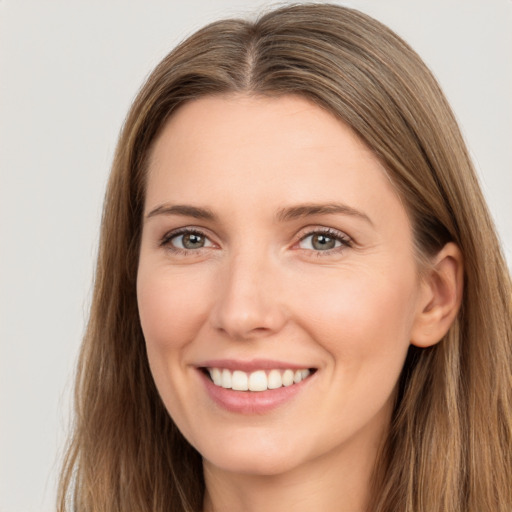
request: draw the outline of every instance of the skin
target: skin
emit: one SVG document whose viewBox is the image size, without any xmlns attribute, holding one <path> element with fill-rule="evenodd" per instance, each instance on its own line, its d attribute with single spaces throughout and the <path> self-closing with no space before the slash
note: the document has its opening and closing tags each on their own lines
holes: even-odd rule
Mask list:
<svg viewBox="0 0 512 512">
<path fill-rule="evenodd" d="M 426 347 L 440 340 L 454 318 L 461 296 L 461 258 L 456 247 L 449 243 L 436 258 L 427 277 L 419 273 L 408 216 L 380 162 L 346 125 L 301 97 L 266 98 L 242 95 L 205 97 L 186 104 L 172 116 L 157 139 L 150 158 L 137 287 L 139 310 L 152 374 L 167 409 L 186 438 L 203 455 L 206 487 L 205 510 L 239 511 L 308 510 L 364 511 L 368 498 L 370 478 L 379 445 L 388 430 L 395 387 L 410 343 Z M 260 415 L 229 412 L 211 401 L 197 367 L 202 361 L 217 359 L 248 361 L 261 358 L 284 361 L 317 370 L 290 401 Z M 282 210 L 310 204 L 341 204 L 350 209 L 283 217 Z M 189 212 L 170 212 L 169 206 L 186 205 L 209 210 L 213 218 L 198 218 Z M 200 233 L 198 245 L 184 252 L 182 227 Z M 311 235 L 327 230 L 332 249 L 323 250 Z"/>
</svg>

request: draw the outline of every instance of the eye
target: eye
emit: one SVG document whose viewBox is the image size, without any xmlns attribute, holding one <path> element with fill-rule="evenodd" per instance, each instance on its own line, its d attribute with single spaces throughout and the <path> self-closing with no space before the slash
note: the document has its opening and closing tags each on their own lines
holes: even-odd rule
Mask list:
<svg viewBox="0 0 512 512">
<path fill-rule="evenodd" d="M 318 231 L 310 233 L 300 239 L 298 246 L 299 248 L 308 250 L 325 252 L 328 251 L 335 250 L 342 247 L 350 246 L 350 240 L 347 236 L 332 230 L 328 230 L 324 231 Z"/>
<path fill-rule="evenodd" d="M 162 245 L 170 246 L 171 249 L 183 250 L 187 251 L 200 249 L 213 246 L 213 243 L 204 234 L 199 231 L 193 230 L 183 230 L 178 232 L 173 232 L 166 235 L 162 241 Z"/>
</svg>

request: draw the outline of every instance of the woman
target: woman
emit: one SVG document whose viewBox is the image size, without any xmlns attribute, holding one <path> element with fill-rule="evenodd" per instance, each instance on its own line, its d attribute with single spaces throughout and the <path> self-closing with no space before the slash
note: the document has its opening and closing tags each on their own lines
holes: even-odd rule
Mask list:
<svg viewBox="0 0 512 512">
<path fill-rule="evenodd" d="M 434 78 L 413 51 L 391 31 L 362 13 L 336 5 L 287 6 L 264 15 L 254 23 L 228 19 L 203 28 L 176 48 L 153 72 L 135 100 L 122 131 L 107 193 L 91 318 L 81 353 L 76 392 L 76 427 L 62 476 L 60 510 L 234 511 L 275 509 L 365 511 L 509 511 L 512 506 L 512 464 L 510 280 L 482 194 L 456 122 Z"/>
</svg>

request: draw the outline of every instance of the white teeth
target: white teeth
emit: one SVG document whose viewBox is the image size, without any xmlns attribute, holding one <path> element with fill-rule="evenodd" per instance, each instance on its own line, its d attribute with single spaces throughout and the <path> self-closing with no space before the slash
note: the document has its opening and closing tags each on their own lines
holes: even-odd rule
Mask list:
<svg viewBox="0 0 512 512">
<path fill-rule="evenodd" d="M 282 378 L 283 383 L 283 387 L 284 385 L 286 387 L 292 385 L 294 380 L 294 374 L 293 370 L 288 370 L 290 369 L 284 371 Z"/>
<path fill-rule="evenodd" d="M 231 373 L 228 369 L 223 369 L 221 379 L 222 377 L 221 386 L 224 388 L 230 389 L 232 386 L 232 378 Z"/>
<path fill-rule="evenodd" d="M 264 391 L 268 389 L 267 377 L 265 371 L 261 370 L 262 371 L 257 371 L 250 374 L 248 382 L 248 389 L 251 391 Z"/>
<path fill-rule="evenodd" d="M 237 370 L 232 372 L 228 369 L 212 368 L 208 368 L 211 379 L 215 385 L 228 389 L 232 389 L 238 391 L 251 391 L 255 392 L 276 389 L 284 386 L 286 387 L 299 383 L 310 375 L 311 371 L 308 369 L 293 370 L 289 369 L 284 370 L 273 369 L 268 372 L 264 370 L 258 370 L 249 374 L 243 371 Z"/>
<path fill-rule="evenodd" d="M 242 371 L 234 371 L 232 375 L 232 389 L 240 391 L 247 391 L 248 389 L 248 377 L 246 373 Z"/>
<path fill-rule="evenodd" d="M 268 381 L 267 385 L 268 389 L 276 389 L 282 387 L 282 378 L 281 374 L 279 370 L 274 369 L 269 372 L 268 377 L 267 376 Z"/>
<path fill-rule="evenodd" d="M 218 386 L 222 386 L 222 375 L 221 371 L 217 368 L 214 368 L 209 370 L 210 375 L 214 383 Z"/>
</svg>

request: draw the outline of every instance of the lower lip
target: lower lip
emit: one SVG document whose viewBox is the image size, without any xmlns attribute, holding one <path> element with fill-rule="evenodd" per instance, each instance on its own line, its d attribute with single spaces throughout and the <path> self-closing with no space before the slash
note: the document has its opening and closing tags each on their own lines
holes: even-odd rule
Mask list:
<svg viewBox="0 0 512 512">
<path fill-rule="evenodd" d="M 257 392 L 245 391 L 237 391 L 217 386 L 200 370 L 198 370 L 210 398 L 220 407 L 228 411 L 241 414 L 263 414 L 272 410 L 290 401 L 308 385 L 314 374 L 299 383 L 286 387 L 281 387 L 276 389 Z"/>
</svg>

